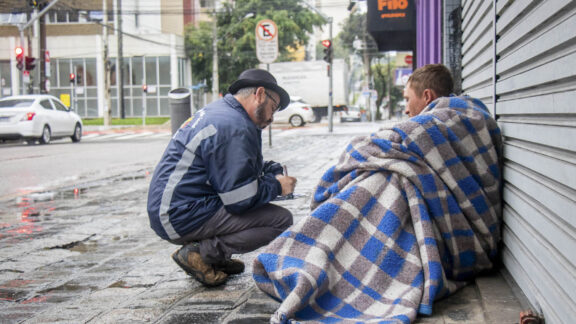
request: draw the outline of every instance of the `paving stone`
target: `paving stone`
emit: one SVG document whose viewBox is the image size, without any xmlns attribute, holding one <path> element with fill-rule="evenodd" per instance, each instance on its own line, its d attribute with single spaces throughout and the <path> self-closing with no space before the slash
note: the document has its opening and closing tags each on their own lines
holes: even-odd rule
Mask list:
<svg viewBox="0 0 576 324">
<path fill-rule="evenodd" d="M 223 312 L 207 312 L 203 313 L 189 312 L 172 312 L 166 316 L 161 319 L 158 323 L 167 324 L 187 324 L 191 323 L 212 324 L 216 324 L 223 323 L 221 319 L 227 315 Z"/>
<path fill-rule="evenodd" d="M 109 312 L 99 316 L 94 322 L 97 323 L 123 323 L 121 324 L 133 323 L 152 322 L 165 312 L 165 310 L 161 308 L 140 308 L 136 309 L 124 308 L 114 309 Z"/>
</svg>

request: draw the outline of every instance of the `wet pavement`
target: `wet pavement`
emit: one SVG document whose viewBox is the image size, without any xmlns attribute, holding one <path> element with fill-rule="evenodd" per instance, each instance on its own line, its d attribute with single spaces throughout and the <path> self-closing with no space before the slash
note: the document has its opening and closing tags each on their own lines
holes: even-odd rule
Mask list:
<svg viewBox="0 0 576 324">
<path fill-rule="evenodd" d="M 54 191 L 33 193 L 0 202 L 0 323 L 238 323 L 266 323 L 279 304 L 256 289 L 251 277 L 252 261 L 260 251 L 237 256 L 248 265 L 245 273 L 231 277 L 225 286 L 206 288 L 188 276 L 171 260 L 170 255 L 177 247 L 158 238 L 149 227 L 145 209 L 148 185 L 154 165 L 137 168 L 127 174 L 60 188 Z M 352 125 L 336 125 L 332 134 L 322 127 L 292 129 L 274 134 L 272 148 L 268 144 L 268 133 L 263 133 L 264 157 L 287 165 L 292 176 L 297 176 L 296 199 L 275 202 L 293 211 L 296 222 L 308 213 L 311 193 L 323 172 L 334 163 L 352 136 L 371 133 L 381 125 L 370 123 L 356 123 Z M 417 323 L 517 323 L 522 304 L 499 273 L 479 279 L 451 297 L 437 303 L 434 316 L 419 319 Z"/>
</svg>

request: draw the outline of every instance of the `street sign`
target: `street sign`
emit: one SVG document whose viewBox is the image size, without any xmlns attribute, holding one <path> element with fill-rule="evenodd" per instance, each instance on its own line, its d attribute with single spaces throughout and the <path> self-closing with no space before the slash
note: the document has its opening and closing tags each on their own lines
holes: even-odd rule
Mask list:
<svg viewBox="0 0 576 324">
<path fill-rule="evenodd" d="M 264 19 L 257 23 L 255 32 L 256 36 L 256 51 L 257 57 L 261 63 L 267 64 L 272 63 L 277 59 L 278 55 L 278 30 L 276 25 L 273 21 L 268 19 Z"/>
<path fill-rule="evenodd" d="M 396 68 L 395 73 L 395 85 L 398 86 L 405 86 L 412 72 L 412 68 Z"/>
<path fill-rule="evenodd" d="M 412 65 L 413 61 L 413 56 L 411 55 L 406 55 L 404 61 L 405 59 L 405 63 L 408 65 Z"/>
<path fill-rule="evenodd" d="M 71 107 L 71 105 L 70 94 L 66 94 L 62 93 L 64 94 L 60 94 L 60 99 L 67 107 Z"/>
</svg>

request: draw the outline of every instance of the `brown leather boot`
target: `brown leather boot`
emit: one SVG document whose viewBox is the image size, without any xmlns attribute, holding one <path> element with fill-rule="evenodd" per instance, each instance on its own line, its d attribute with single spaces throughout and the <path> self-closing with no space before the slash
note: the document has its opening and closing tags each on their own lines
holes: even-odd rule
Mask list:
<svg viewBox="0 0 576 324">
<path fill-rule="evenodd" d="M 217 286 L 225 283 L 229 275 L 223 272 L 215 270 L 213 266 L 204 262 L 202 259 L 197 247 L 192 244 L 189 244 L 184 246 L 172 254 L 173 259 L 181 268 L 198 281 L 207 286 Z"/>
</svg>

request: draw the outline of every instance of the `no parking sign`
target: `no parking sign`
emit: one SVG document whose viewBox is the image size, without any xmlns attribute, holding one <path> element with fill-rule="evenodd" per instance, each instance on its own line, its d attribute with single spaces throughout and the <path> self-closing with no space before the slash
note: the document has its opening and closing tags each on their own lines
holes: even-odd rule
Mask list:
<svg viewBox="0 0 576 324">
<path fill-rule="evenodd" d="M 256 51 L 257 57 L 261 63 L 273 63 L 277 59 L 278 55 L 278 30 L 276 25 L 273 21 L 268 19 L 264 19 L 257 23 L 255 32 L 256 36 Z"/>
</svg>

